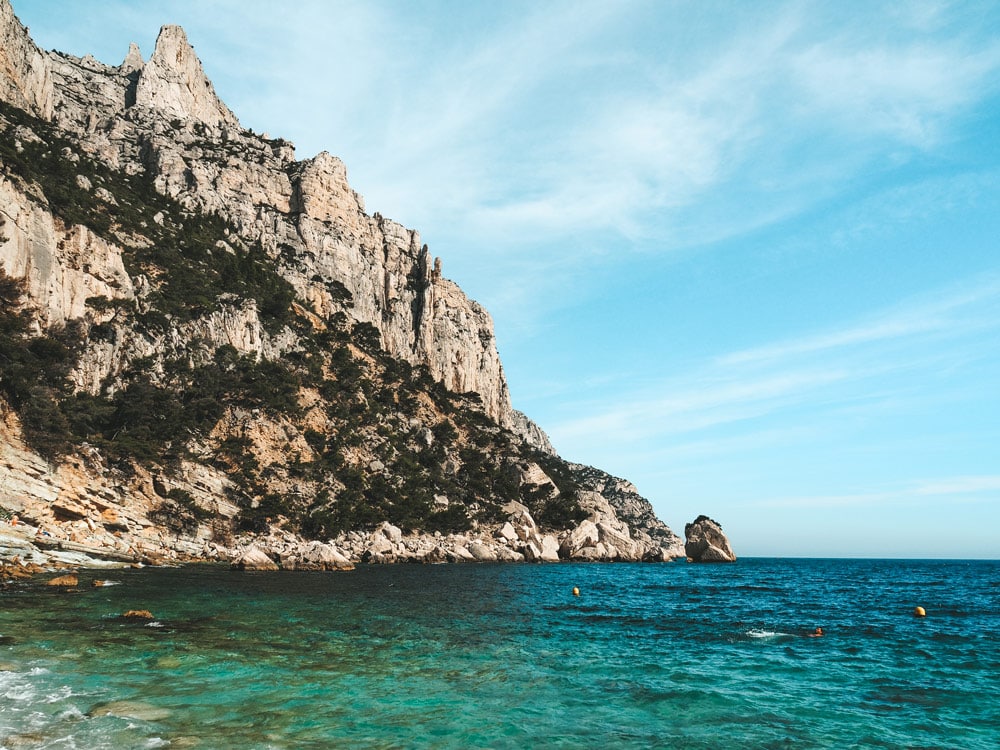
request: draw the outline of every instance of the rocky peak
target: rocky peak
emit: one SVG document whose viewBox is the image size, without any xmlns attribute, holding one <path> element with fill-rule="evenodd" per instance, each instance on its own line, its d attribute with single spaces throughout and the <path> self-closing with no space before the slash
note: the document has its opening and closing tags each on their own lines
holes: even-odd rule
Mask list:
<svg viewBox="0 0 1000 750">
<path fill-rule="evenodd" d="M 230 126 L 238 128 L 239 123 L 236 117 L 219 99 L 183 29 L 175 25 L 166 25 L 161 28 L 152 56 L 143 67 L 137 84 L 135 105 L 157 110 L 169 118 L 198 121 L 214 127 Z M 131 47 L 126 62 L 132 57 Z"/>
<path fill-rule="evenodd" d="M 340 222 L 352 232 L 358 232 L 359 220 L 364 213 L 364 200 L 349 186 L 346 167 L 340 159 L 323 150 L 316 157 L 300 162 L 296 171 L 292 209 L 303 213 L 310 218 L 325 223 Z"/>
<path fill-rule="evenodd" d="M 129 49 L 120 67 L 120 71 L 127 74 L 132 72 L 139 71 L 143 68 L 144 64 L 139 47 L 134 42 L 129 44 Z"/>
</svg>

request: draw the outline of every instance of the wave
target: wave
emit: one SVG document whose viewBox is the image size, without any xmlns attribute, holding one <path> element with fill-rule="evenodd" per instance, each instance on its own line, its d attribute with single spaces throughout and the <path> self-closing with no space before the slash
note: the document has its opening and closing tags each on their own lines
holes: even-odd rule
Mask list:
<svg viewBox="0 0 1000 750">
<path fill-rule="evenodd" d="M 747 631 L 746 635 L 751 638 L 756 638 L 761 639 L 766 638 L 789 637 L 791 634 L 779 631 L 774 631 L 754 628 Z"/>
</svg>

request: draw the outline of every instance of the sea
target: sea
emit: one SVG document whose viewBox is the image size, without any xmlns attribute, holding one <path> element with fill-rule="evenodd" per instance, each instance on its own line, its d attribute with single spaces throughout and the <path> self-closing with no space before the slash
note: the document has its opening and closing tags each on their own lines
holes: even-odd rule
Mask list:
<svg viewBox="0 0 1000 750">
<path fill-rule="evenodd" d="M 1000 742 L 1000 561 L 743 559 L 733 564 L 502 564 L 361 566 L 349 573 L 238 573 L 219 566 L 81 571 L 79 589 L 66 592 L 35 581 L 0 590 L 0 748 L 136 748 L 609 748 L 943 748 L 995 750 Z M 154 620 L 124 620 L 123 611 L 148 609 Z"/>
</svg>

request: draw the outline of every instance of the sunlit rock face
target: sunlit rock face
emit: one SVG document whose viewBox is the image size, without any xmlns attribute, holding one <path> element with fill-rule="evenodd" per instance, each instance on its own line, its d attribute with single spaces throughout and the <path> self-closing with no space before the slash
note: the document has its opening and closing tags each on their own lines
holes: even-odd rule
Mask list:
<svg viewBox="0 0 1000 750">
<path fill-rule="evenodd" d="M 152 56 L 144 66 L 139 67 L 135 48 L 131 47 L 122 68 L 141 70 L 135 90 L 135 106 L 148 107 L 167 119 L 193 120 L 215 128 L 228 126 L 238 128 L 240 122 L 218 98 L 211 83 L 205 74 L 199 59 L 188 42 L 184 31 L 180 26 L 168 25 L 161 28 Z"/>
</svg>

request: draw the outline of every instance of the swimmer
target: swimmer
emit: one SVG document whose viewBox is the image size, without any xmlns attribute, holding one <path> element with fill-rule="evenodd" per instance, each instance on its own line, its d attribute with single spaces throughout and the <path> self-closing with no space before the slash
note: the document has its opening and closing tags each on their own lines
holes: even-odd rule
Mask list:
<svg viewBox="0 0 1000 750">
<path fill-rule="evenodd" d="M 825 634 L 821 627 L 816 627 L 814 631 L 807 636 L 810 637 L 821 637 Z"/>
</svg>

